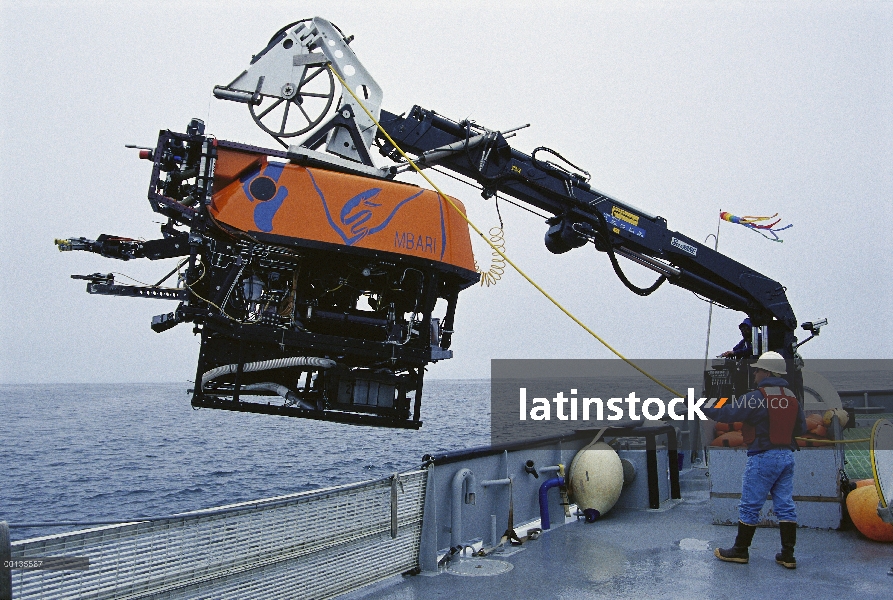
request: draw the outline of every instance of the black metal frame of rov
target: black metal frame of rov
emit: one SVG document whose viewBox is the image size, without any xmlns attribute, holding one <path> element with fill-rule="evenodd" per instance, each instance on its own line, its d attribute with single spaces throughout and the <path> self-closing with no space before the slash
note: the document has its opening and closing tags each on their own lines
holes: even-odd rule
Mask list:
<svg viewBox="0 0 893 600">
<path fill-rule="evenodd" d="M 477 274 L 416 257 L 233 229 L 215 220 L 211 213 L 215 158 L 220 147 L 259 151 L 265 155 L 288 159 L 284 152 L 219 141 L 203 135 L 203 123 L 194 119 L 185 134 L 162 130 L 156 148 L 145 155 L 154 161 L 149 193 L 152 210 L 169 217 L 162 229 L 164 239 L 143 241 L 104 235 L 95 240 L 68 240 L 65 249 L 84 249 L 119 259 L 184 257 L 179 289 L 117 285 L 111 275 L 84 275 L 89 293 L 182 299 L 176 311 L 153 318 L 152 329 L 160 333 L 182 322 L 192 322 L 201 339 L 192 404 L 201 407 L 290 416 L 349 423 L 417 429 L 421 426 L 420 411 L 425 365 L 448 357 L 458 292 L 477 281 Z M 431 317 L 439 299 L 446 303 L 443 319 Z"/>
</svg>

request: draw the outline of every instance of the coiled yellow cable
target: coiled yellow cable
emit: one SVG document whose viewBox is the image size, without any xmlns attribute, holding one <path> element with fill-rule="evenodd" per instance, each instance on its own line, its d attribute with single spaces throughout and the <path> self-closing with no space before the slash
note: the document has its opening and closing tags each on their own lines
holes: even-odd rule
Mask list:
<svg viewBox="0 0 893 600">
<path fill-rule="evenodd" d="M 416 164 L 396 143 L 333 66 L 329 63 L 328 67 L 335 76 L 381 132 L 388 141 L 399 153 L 436 191 L 468 224 L 491 248 L 500 257 L 561 311 L 615 355 L 636 370 L 677 397 L 685 396 L 641 368 L 614 348 L 580 320 L 548 293 L 509 258 L 504 252 L 488 239 L 485 235 L 458 207 Z"/>
<path fill-rule="evenodd" d="M 490 269 L 484 273 L 478 266 L 476 259 L 475 262 L 475 268 L 481 275 L 480 285 L 488 287 L 497 283 L 502 277 L 505 271 L 506 262 L 503 256 L 505 249 L 504 232 L 501 227 L 492 227 L 489 232 L 489 239 L 491 246 L 494 250 L 492 253 Z"/>
</svg>

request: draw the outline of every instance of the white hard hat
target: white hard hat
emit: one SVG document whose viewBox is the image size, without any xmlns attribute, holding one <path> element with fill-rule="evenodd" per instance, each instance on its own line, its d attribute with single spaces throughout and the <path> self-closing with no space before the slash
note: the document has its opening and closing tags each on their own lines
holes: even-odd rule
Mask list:
<svg viewBox="0 0 893 600">
<path fill-rule="evenodd" d="M 770 351 L 761 355 L 757 361 L 752 366 L 755 368 L 779 374 L 786 374 L 786 364 L 784 359 L 778 352 Z"/>
</svg>

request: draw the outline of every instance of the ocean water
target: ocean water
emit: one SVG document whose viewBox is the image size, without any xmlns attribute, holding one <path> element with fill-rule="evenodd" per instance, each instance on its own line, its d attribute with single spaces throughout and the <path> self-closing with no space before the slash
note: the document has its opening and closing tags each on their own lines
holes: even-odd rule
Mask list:
<svg viewBox="0 0 893 600">
<path fill-rule="evenodd" d="M 0 519 L 12 523 L 112 520 L 165 515 L 382 477 L 419 467 L 422 455 L 490 444 L 489 380 L 428 380 L 422 404 L 423 428 L 417 431 L 354 426 L 291 418 L 206 409 L 192 410 L 186 384 L 0 385 L 0 452 L 4 458 L 0 475 Z M 12 529 L 12 539 L 24 539 L 67 530 L 65 528 Z"/>
</svg>

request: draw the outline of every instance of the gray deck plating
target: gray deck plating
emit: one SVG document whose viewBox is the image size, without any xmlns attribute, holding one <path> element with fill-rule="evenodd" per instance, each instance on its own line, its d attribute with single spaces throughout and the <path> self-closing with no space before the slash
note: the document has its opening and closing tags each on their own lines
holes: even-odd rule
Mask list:
<svg viewBox="0 0 893 600">
<path fill-rule="evenodd" d="M 893 545 L 870 542 L 856 532 L 799 528 L 797 550 L 798 568 L 792 572 L 774 563 L 774 555 L 779 549 L 778 529 L 762 528 L 757 531 L 747 565 L 724 563 L 713 557 L 713 548 L 730 546 L 736 531 L 733 527 L 712 525 L 703 473 L 695 468 L 683 474 L 683 501 L 668 510 L 614 510 L 593 525 L 576 522 L 547 531 L 540 539 L 525 544 L 525 550 L 508 556 L 495 555 L 495 559 L 509 562 L 515 567 L 508 572 L 487 577 L 458 577 L 448 574 L 395 578 L 345 597 L 381 600 L 427 600 L 465 598 L 558 598 L 565 600 L 600 598 L 795 598 L 890 598 L 893 593 L 893 578 L 888 573 L 893 565 Z"/>
</svg>

